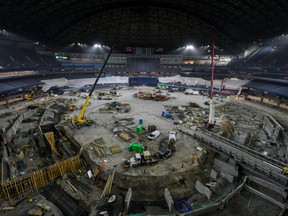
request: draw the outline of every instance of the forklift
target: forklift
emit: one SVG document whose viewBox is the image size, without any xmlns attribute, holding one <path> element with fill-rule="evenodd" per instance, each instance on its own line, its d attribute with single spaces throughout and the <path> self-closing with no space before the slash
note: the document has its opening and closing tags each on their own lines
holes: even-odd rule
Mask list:
<svg viewBox="0 0 288 216">
<path fill-rule="evenodd" d="M 86 99 L 84 104 L 80 111 L 79 115 L 72 118 L 71 122 L 74 127 L 78 129 L 84 126 L 91 126 L 96 123 L 93 120 L 89 119 L 87 119 L 84 115 L 86 109 L 89 103 L 89 101 L 101 75 L 105 67 L 112 52 L 113 51 L 113 47 L 112 46 L 99 73 L 93 85 L 91 90 L 90 90 L 89 94 Z"/>
</svg>

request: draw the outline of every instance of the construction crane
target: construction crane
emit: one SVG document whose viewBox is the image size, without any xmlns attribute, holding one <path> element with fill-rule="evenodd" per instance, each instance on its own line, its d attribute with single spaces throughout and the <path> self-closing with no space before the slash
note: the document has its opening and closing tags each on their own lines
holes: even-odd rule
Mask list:
<svg viewBox="0 0 288 216">
<path fill-rule="evenodd" d="M 77 128 L 81 128 L 83 126 L 91 126 L 94 122 L 93 120 L 87 119 L 84 115 L 84 114 L 89 103 L 89 101 L 101 75 L 106 65 L 111 54 L 113 50 L 113 48 L 112 46 L 99 73 L 91 89 L 89 94 L 86 99 L 84 104 L 80 111 L 79 115 L 76 117 L 72 118 L 72 125 Z"/>
</svg>

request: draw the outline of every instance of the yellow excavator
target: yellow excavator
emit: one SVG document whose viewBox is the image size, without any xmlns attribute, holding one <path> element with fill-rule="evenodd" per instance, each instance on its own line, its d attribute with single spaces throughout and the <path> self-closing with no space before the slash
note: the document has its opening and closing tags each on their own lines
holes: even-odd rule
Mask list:
<svg viewBox="0 0 288 216">
<path fill-rule="evenodd" d="M 25 95 L 25 100 L 28 101 L 32 101 L 33 100 L 33 96 L 36 90 L 36 89 L 33 88 L 29 93 L 26 97 Z"/>
<path fill-rule="evenodd" d="M 41 86 L 37 86 L 37 87 L 32 88 L 28 94 L 28 95 L 25 96 L 25 100 L 28 101 L 32 101 L 34 98 L 36 93 L 40 94 L 38 93 L 41 91 L 42 87 Z"/>
<path fill-rule="evenodd" d="M 101 75 L 106 65 L 111 54 L 113 50 L 113 48 L 112 46 L 99 73 L 91 89 L 89 94 L 86 99 L 84 104 L 80 111 L 79 115 L 73 118 L 72 118 L 71 122 L 74 127 L 79 129 L 80 128 L 83 126 L 91 126 L 96 123 L 92 120 L 91 119 L 87 119 L 84 115 L 87 107 L 89 103 L 89 101 Z"/>
</svg>

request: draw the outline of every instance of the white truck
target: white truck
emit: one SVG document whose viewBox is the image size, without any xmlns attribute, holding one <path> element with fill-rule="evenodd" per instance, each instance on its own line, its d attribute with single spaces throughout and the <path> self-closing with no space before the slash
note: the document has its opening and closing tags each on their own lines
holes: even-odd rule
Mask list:
<svg viewBox="0 0 288 216">
<path fill-rule="evenodd" d="M 172 143 L 176 142 L 176 132 L 174 131 L 169 131 L 169 142 L 174 142 Z"/>
<path fill-rule="evenodd" d="M 140 153 L 136 153 L 134 157 L 130 158 L 129 160 L 125 160 L 124 165 L 127 167 L 133 167 L 133 168 L 142 166 L 147 165 L 154 165 L 159 162 L 159 159 L 155 156 L 151 156 L 149 152 L 147 151 L 146 150 L 147 157 L 145 157 L 145 150 L 142 155 Z"/>
<path fill-rule="evenodd" d="M 176 138 L 176 132 L 174 131 L 169 131 L 169 140 L 167 148 L 169 149 L 173 152 L 177 151 L 176 150 L 175 146 Z"/>
</svg>

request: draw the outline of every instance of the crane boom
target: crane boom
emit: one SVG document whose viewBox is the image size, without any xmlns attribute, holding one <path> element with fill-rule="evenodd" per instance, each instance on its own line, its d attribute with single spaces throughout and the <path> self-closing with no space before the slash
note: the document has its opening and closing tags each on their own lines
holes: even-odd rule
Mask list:
<svg viewBox="0 0 288 216">
<path fill-rule="evenodd" d="M 106 65 L 111 54 L 113 50 L 113 47 L 111 47 L 111 48 L 99 73 L 93 85 L 91 90 L 90 90 L 89 94 L 86 99 L 84 104 L 80 111 L 79 116 L 78 114 L 77 118 L 72 118 L 72 124 L 79 123 L 81 124 L 86 123 L 87 119 L 84 116 L 85 111 L 88 105 L 90 99 L 95 88 L 102 73 Z"/>
</svg>

